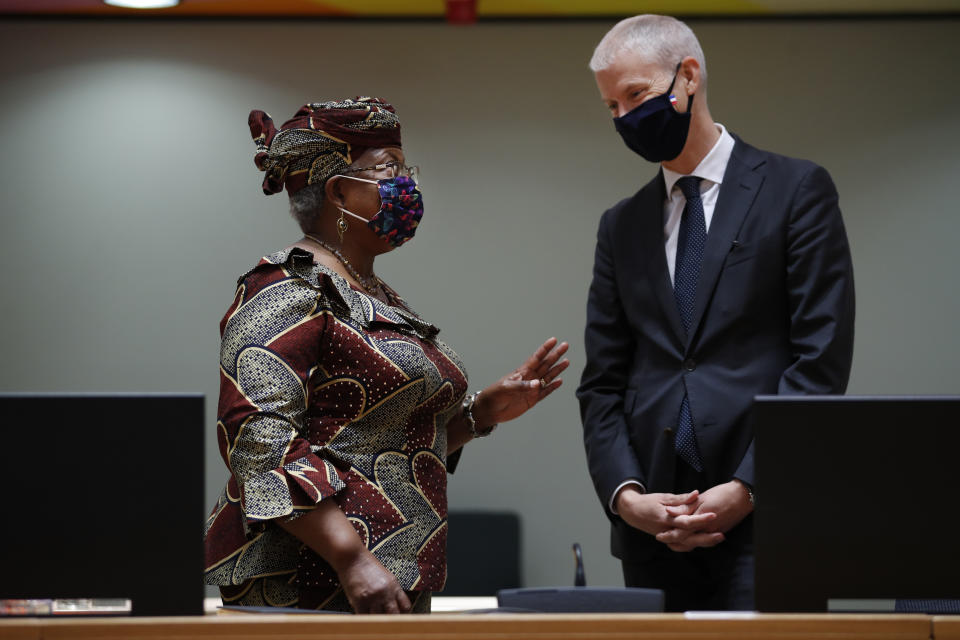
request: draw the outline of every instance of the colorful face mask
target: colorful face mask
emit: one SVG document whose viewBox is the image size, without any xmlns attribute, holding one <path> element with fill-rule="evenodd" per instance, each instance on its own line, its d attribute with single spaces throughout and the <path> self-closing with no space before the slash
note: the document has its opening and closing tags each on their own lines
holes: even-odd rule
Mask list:
<svg viewBox="0 0 960 640">
<path fill-rule="evenodd" d="M 339 207 L 341 212 L 363 221 L 380 237 L 393 247 L 398 247 L 412 238 L 423 215 L 422 194 L 417 184 L 411 177 L 404 175 L 387 179 L 373 180 L 341 175 L 342 177 L 378 185 L 381 204 L 379 211 L 369 220 Z"/>
<path fill-rule="evenodd" d="M 629 148 L 651 162 L 669 161 L 679 156 L 683 149 L 687 138 L 691 117 L 691 111 L 694 95 L 690 95 L 687 111 L 679 114 L 674 107 L 676 97 L 671 93 L 679 70 L 679 65 L 669 88 L 665 93 L 645 101 L 629 112 L 620 117 L 614 119 L 615 128 Z"/>
</svg>

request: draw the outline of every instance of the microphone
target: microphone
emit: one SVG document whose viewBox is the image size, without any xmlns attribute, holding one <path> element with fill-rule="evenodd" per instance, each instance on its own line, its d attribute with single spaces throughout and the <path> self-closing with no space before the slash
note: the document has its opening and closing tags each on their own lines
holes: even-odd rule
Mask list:
<svg viewBox="0 0 960 640">
<path fill-rule="evenodd" d="M 579 543 L 574 543 L 572 548 L 573 550 L 575 561 L 575 570 L 574 587 L 582 587 L 586 586 L 586 582 L 581 547 Z"/>
<path fill-rule="evenodd" d="M 584 569 L 581 545 L 575 542 L 572 547 L 576 565 L 574 583 L 574 587 L 545 587 L 502 589 L 497 592 L 498 607 L 502 610 L 547 613 L 619 613 L 662 612 L 664 608 L 664 591 L 657 589 L 639 588 L 587 587 Z"/>
</svg>

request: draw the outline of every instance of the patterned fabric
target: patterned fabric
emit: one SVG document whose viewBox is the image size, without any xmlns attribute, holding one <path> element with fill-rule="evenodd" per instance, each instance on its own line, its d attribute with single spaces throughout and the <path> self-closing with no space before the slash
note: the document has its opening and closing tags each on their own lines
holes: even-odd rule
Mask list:
<svg viewBox="0 0 960 640">
<path fill-rule="evenodd" d="M 277 130 L 270 115 L 260 110 L 251 111 L 248 120 L 250 131 L 256 145 L 255 165 L 266 174 L 263 183 L 263 190 L 266 195 L 278 193 L 285 187 L 291 194 L 308 185 L 325 182 L 330 176 L 343 172 L 354 159 L 369 148 L 401 147 L 400 123 L 392 105 L 378 98 L 358 97 L 354 99 L 306 104 Z"/>
<path fill-rule="evenodd" d="M 686 176 L 679 179 L 676 184 L 684 194 L 687 203 L 682 215 L 678 238 L 674 290 L 675 299 L 685 331 L 689 334 L 694 310 L 695 296 L 706 238 L 705 214 L 700 193 L 701 178 Z M 681 404 L 675 446 L 679 455 L 698 472 L 703 468 L 695 433 L 688 395 L 685 393 Z"/>
<path fill-rule="evenodd" d="M 682 191 L 687 202 L 682 215 L 678 237 L 674 289 L 675 298 L 684 328 L 688 333 L 692 321 L 696 291 L 706 239 L 705 215 L 700 190 L 701 178 L 686 176 L 677 180 L 676 185 Z"/>
<path fill-rule="evenodd" d="M 377 181 L 381 202 L 381 207 L 377 214 L 367 222 L 370 228 L 392 247 L 399 247 L 411 239 L 414 235 L 424 212 L 422 194 L 416 182 L 408 176 L 400 176 Z"/>
<path fill-rule="evenodd" d="M 267 256 L 239 282 L 236 298 L 221 323 L 221 391 L 217 429 L 220 452 L 232 474 L 205 526 L 206 584 L 245 587 L 261 576 L 280 576 L 295 584 L 301 602 L 332 603 L 340 587 L 335 573 L 323 559 L 272 521 L 300 516 L 325 498 L 337 501 L 366 545 L 407 591 L 442 590 L 445 580 L 447 439 L 445 425 L 458 409 L 467 388 L 466 374 L 458 356 L 437 338 L 438 329 L 420 318 L 391 290 L 392 306 L 354 289 L 342 277 L 313 262 L 311 253 L 295 249 Z M 277 593 L 278 604 L 291 598 Z"/>
<path fill-rule="evenodd" d="M 266 576 L 251 580 L 240 586 L 220 586 L 224 606 L 271 607 L 295 607 L 305 609 L 316 609 L 321 608 L 326 611 L 335 611 L 352 613 L 353 609 L 343 591 L 339 591 L 331 598 L 317 599 L 318 592 L 300 592 L 295 583 L 295 576 Z M 432 594 L 428 591 L 406 591 L 411 606 L 410 613 L 430 613 Z"/>
</svg>

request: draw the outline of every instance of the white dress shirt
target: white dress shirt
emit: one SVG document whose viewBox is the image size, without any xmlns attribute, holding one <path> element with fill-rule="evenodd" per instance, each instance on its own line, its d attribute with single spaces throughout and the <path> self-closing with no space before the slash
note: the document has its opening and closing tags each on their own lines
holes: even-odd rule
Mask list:
<svg viewBox="0 0 960 640">
<path fill-rule="evenodd" d="M 705 217 L 706 231 L 709 231 L 719 191 L 735 142 L 722 124 L 715 123 L 720 130 L 720 137 L 711 150 L 698 165 L 690 175 L 702 178 L 700 188 Z M 686 200 L 676 183 L 683 175 L 662 167 L 667 196 L 664 206 L 664 230 L 666 255 L 671 283 L 674 279 L 677 247 L 680 223 Z"/>
<path fill-rule="evenodd" d="M 700 191 L 704 210 L 706 229 L 708 234 L 722 180 L 735 144 L 734 139 L 721 123 L 715 123 L 720 131 L 719 139 L 690 175 L 701 178 Z M 664 236 L 666 256 L 670 280 L 674 283 L 675 266 L 680 223 L 686 200 L 676 183 L 684 175 L 662 167 L 667 197 L 664 203 Z M 636 485 L 641 492 L 646 493 L 645 487 L 637 479 L 628 479 L 619 485 L 612 494 L 608 506 L 612 513 L 617 514 L 615 501 L 621 489 L 628 485 Z"/>
</svg>

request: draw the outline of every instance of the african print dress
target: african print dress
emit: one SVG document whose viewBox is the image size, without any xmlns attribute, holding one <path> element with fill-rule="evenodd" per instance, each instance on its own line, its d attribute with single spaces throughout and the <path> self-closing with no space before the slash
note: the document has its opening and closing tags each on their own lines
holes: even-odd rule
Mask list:
<svg viewBox="0 0 960 640">
<path fill-rule="evenodd" d="M 459 408 L 467 386 L 466 373 L 457 355 L 436 338 L 439 330 L 413 313 L 398 297 L 393 307 L 352 288 L 343 277 L 314 262 L 310 253 L 296 248 L 266 257 L 239 281 L 236 297 L 221 324 L 221 385 L 217 430 L 220 451 L 230 470 L 230 478 L 205 526 L 205 583 L 220 586 L 226 598 L 248 604 L 349 609 L 333 569 L 319 556 L 275 523 L 276 519 L 298 517 L 326 498 L 336 501 L 372 553 L 409 592 L 442 590 L 445 581 L 447 437 L 445 425 Z"/>
</svg>

